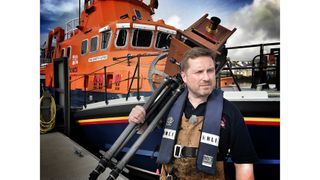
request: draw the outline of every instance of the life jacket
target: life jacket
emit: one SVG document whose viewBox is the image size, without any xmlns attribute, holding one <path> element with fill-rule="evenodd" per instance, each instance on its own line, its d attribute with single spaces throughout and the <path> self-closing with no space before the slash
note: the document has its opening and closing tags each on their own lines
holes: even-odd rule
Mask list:
<svg viewBox="0 0 320 180">
<path fill-rule="evenodd" d="M 196 165 L 197 169 L 204 172 L 214 175 L 216 171 L 216 159 L 218 151 L 219 140 L 220 130 L 220 123 L 222 114 L 223 104 L 223 91 L 219 89 L 215 89 L 208 98 L 207 103 L 203 125 L 198 149 Z M 159 151 L 159 155 L 156 161 L 161 164 L 167 164 L 171 162 L 172 158 L 177 135 L 180 124 L 181 118 L 184 108 L 185 101 L 187 98 L 188 91 L 186 89 L 178 98 L 171 109 L 168 115 L 163 134 Z"/>
</svg>

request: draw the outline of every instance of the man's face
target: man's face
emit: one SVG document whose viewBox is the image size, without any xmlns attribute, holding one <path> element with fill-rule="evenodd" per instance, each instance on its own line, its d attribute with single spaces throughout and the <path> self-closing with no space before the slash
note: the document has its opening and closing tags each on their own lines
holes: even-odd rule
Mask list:
<svg viewBox="0 0 320 180">
<path fill-rule="evenodd" d="M 187 86 L 190 94 L 194 97 L 207 97 L 212 92 L 215 87 L 216 82 L 215 71 L 215 67 L 214 62 L 211 57 L 208 57 L 204 56 L 202 57 L 198 57 L 194 59 L 189 59 L 188 63 L 189 65 L 188 69 L 186 69 L 182 72 L 181 73 L 183 80 Z"/>
</svg>

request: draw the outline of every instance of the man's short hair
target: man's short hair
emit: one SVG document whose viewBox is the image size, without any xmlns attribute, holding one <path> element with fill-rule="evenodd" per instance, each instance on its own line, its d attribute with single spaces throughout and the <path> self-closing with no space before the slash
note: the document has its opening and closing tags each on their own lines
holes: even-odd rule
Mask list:
<svg viewBox="0 0 320 180">
<path fill-rule="evenodd" d="M 211 57 L 215 62 L 216 55 L 217 54 L 213 51 L 209 49 L 200 47 L 194 47 L 187 51 L 186 51 L 180 64 L 181 70 L 182 71 L 183 71 L 189 68 L 189 62 L 188 64 L 189 59 L 194 59 L 200 57 Z"/>
</svg>

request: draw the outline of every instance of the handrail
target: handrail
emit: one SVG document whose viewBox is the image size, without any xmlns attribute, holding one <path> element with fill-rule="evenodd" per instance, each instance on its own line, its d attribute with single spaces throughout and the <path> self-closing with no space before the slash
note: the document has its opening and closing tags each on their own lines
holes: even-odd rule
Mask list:
<svg viewBox="0 0 320 180">
<path fill-rule="evenodd" d="M 236 78 L 233 73 L 231 67 L 232 69 L 232 63 L 231 65 L 230 60 L 227 60 L 226 64 L 231 75 L 233 79 L 233 80 L 235 83 L 239 91 L 241 91 L 241 89 L 238 83 Z"/>
<path fill-rule="evenodd" d="M 104 69 L 104 67 L 106 67 L 106 68 L 109 67 L 110 67 L 123 62 L 127 60 L 122 60 L 124 61 L 120 61 L 110 65 L 106 66 L 103 66 L 103 67 L 98 69 L 92 72 L 85 74 L 79 75 L 82 76 L 77 79 L 70 81 L 70 83 L 71 83 L 83 78 L 84 75 L 90 75 L 103 69 Z"/>
<path fill-rule="evenodd" d="M 247 45 L 238 46 L 230 47 L 226 47 L 226 49 L 233 49 L 248 48 L 254 47 L 267 46 L 280 45 L 280 42 L 276 42 L 272 43 L 263 43 L 259 44 Z"/>
<path fill-rule="evenodd" d="M 120 59 L 126 58 L 126 59 L 128 62 L 128 66 L 130 66 L 130 64 L 129 60 L 134 58 L 138 58 L 138 60 L 135 68 L 134 73 L 132 77 L 132 81 L 131 82 L 127 93 L 126 100 L 128 100 L 129 94 L 130 94 L 133 82 L 134 78 L 135 80 L 135 75 L 138 70 L 137 85 L 137 99 L 139 102 L 140 98 L 140 84 L 139 86 L 140 78 L 140 59 L 141 57 L 158 56 L 161 54 L 159 53 L 145 53 L 143 54 L 139 54 L 135 55 L 127 54 L 127 56 L 118 57 L 114 57 L 113 59 L 114 61 Z"/>
<path fill-rule="evenodd" d="M 139 85 L 140 75 L 140 58 L 138 55 L 138 61 L 135 68 L 132 78 L 132 80 L 130 84 L 126 98 L 126 100 L 128 100 L 129 94 L 131 91 L 132 86 L 134 78 L 135 78 L 135 75 L 138 69 L 137 85 L 137 95 L 138 93 L 137 98 L 137 100 L 140 101 L 140 92 L 139 94 L 140 90 L 138 89 L 140 89 Z"/>
<path fill-rule="evenodd" d="M 107 66 L 103 66 L 103 67 L 93 71 L 89 73 L 80 75 L 80 77 L 71 81 L 70 80 L 70 85 L 71 87 L 71 83 L 72 83 L 79 80 L 80 79 L 88 77 L 89 79 L 89 75 L 91 75 L 97 72 L 102 70 L 103 68 L 104 72 L 104 81 L 105 79 L 104 83 L 105 99 L 105 103 L 108 104 L 107 91 L 107 73 L 106 71 L 107 67 L 110 67 L 123 62 L 127 60 L 123 60 Z M 96 89 L 96 88 L 90 90 L 88 89 L 87 88 L 88 85 L 85 85 L 85 81 L 84 84 L 84 107 L 88 106 L 87 105 L 87 101 L 86 97 L 87 95 L 87 91 L 90 91 Z M 86 81 L 88 80 L 83 80 Z"/>
<path fill-rule="evenodd" d="M 67 22 L 66 23 L 66 28 L 65 39 L 69 39 L 77 28 L 78 25 L 79 27 L 80 23 L 80 18 L 76 18 L 72 19 Z"/>
<path fill-rule="evenodd" d="M 251 61 L 251 67 L 243 67 L 233 68 L 231 63 L 231 66 L 226 68 L 223 68 L 223 70 L 231 70 L 229 71 L 236 69 L 252 69 L 252 73 L 251 86 L 253 89 L 255 86 L 255 78 L 256 78 L 254 74 L 256 68 L 260 68 L 259 69 L 260 74 L 262 77 L 262 72 L 264 68 L 266 72 L 267 71 L 277 71 L 277 76 L 281 75 L 278 73 L 279 67 L 275 66 L 267 66 L 263 64 L 263 56 L 268 55 L 280 55 L 276 53 L 275 54 L 271 53 L 263 53 L 265 45 L 266 46 L 271 46 L 280 45 L 280 42 L 275 42 L 273 43 L 265 43 L 249 45 L 238 46 L 230 47 L 226 47 L 226 49 L 230 50 L 234 49 L 249 48 L 256 47 L 260 47 L 260 53 L 254 57 Z M 258 67 L 255 66 L 255 59 L 258 57 L 260 57 L 259 63 Z M 239 90 L 240 90 L 240 87 L 239 87 L 237 82 L 235 82 Z M 271 68 L 276 68 L 272 70 L 268 69 Z M 234 76 L 232 72 L 231 74 L 233 76 Z M 280 87 L 278 88 L 277 86 L 277 89 L 280 89 Z M 235 80 L 235 77 L 232 78 Z M 277 60 L 280 61 L 280 59 Z"/>
<path fill-rule="evenodd" d="M 129 54 L 126 56 L 118 57 L 114 57 L 113 59 L 114 61 L 125 58 L 124 60 L 118 61 L 114 63 L 107 66 L 102 66 L 104 67 L 95 70 L 89 73 L 79 75 L 80 77 L 70 81 L 70 84 L 83 78 L 89 78 L 89 75 L 91 75 L 99 71 L 104 70 L 103 72 L 104 74 L 104 83 L 105 99 L 105 103 L 108 104 L 107 89 L 107 68 L 110 67 L 111 67 L 124 62 L 127 61 L 129 67 L 130 65 L 130 60 L 134 58 L 138 58 L 138 60 L 133 74 L 132 77 L 127 78 L 118 82 L 117 83 L 125 81 L 127 81 L 130 79 L 132 79 L 130 86 L 128 90 L 126 100 L 127 100 L 132 88 L 132 86 L 134 79 L 137 79 L 137 99 L 140 100 L 140 58 L 142 57 L 157 56 L 161 53 L 143 53 L 145 54 L 141 54 L 133 55 Z M 84 107 L 86 107 L 87 103 L 86 99 L 86 95 L 88 91 L 92 91 L 98 89 L 96 87 L 92 89 L 87 89 L 88 85 L 86 82 L 84 84 Z M 137 78 L 135 77 L 136 73 L 137 71 L 138 73 Z M 115 84 L 116 83 L 111 83 L 111 84 Z M 87 81 L 89 80 L 84 79 Z"/>
</svg>

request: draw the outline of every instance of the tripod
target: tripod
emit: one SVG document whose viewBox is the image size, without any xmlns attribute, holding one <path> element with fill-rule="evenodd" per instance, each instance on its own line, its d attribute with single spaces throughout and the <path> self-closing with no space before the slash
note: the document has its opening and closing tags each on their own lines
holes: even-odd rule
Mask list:
<svg viewBox="0 0 320 180">
<path fill-rule="evenodd" d="M 124 170 L 125 166 L 151 132 L 155 129 L 159 122 L 167 111 L 173 104 L 184 88 L 183 82 L 179 74 L 172 77 L 166 77 L 158 89 L 157 89 L 143 106 L 146 111 L 146 119 L 143 124 L 129 123 L 125 129 L 118 138 L 112 146 L 103 156 L 100 160 L 96 168 L 90 173 L 89 180 L 96 180 L 100 174 L 104 172 L 108 166 L 112 170 L 107 180 L 112 180 L 116 179 L 123 170 Z M 119 162 L 115 159 L 117 155 L 125 145 L 132 137 L 146 122 L 148 125 L 147 129 L 140 136 L 131 147 L 129 150 Z M 161 109 L 159 113 L 155 117 L 151 116 L 156 109 Z M 164 107 L 159 108 L 160 105 Z"/>
</svg>

